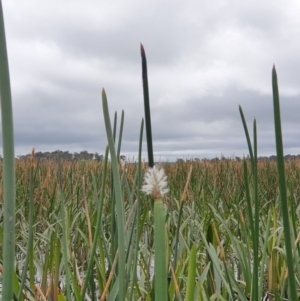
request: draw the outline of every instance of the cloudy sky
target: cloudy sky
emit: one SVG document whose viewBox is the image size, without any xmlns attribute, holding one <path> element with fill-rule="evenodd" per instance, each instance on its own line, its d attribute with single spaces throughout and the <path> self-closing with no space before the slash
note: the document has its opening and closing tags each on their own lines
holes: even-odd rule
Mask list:
<svg viewBox="0 0 300 301">
<path fill-rule="evenodd" d="M 140 43 L 144 45 L 147 58 L 154 151 L 156 159 L 164 158 L 168 159 L 225 156 L 242 156 L 248 153 L 238 106 L 242 106 L 251 134 L 253 119 L 257 118 L 258 136 L 258 152 L 260 156 L 275 154 L 271 77 L 272 65 L 276 66 L 280 91 L 285 154 L 300 154 L 300 1 L 294 0 L 285 2 L 276 0 L 258 1 L 225 0 L 205 1 L 159 1 L 155 0 L 107 1 L 32 0 L 20 1 L 4 0 L 3 4 L 13 100 L 16 155 L 29 153 L 33 147 L 38 151 L 68 150 L 72 152 L 86 151 L 103 153 L 106 145 L 106 138 L 102 108 L 101 89 L 105 88 L 112 119 L 115 111 L 119 116 L 124 108 L 125 114 L 122 153 L 133 157 L 137 155 L 140 124 L 144 115 L 141 70 Z M 146 152 L 146 143 L 142 148 Z"/>
</svg>

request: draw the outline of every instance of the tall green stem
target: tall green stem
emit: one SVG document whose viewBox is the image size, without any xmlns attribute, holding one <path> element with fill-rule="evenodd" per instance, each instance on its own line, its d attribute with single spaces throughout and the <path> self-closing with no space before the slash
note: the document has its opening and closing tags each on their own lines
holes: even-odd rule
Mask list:
<svg viewBox="0 0 300 301">
<path fill-rule="evenodd" d="M 33 256 L 33 215 L 34 215 L 33 211 L 34 188 L 34 149 L 33 147 L 31 155 L 30 170 L 30 194 L 29 215 L 29 221 L 28 240 L 27 251 L 25 261 L 22 272 L 22 276 L 21 280 L 20 287 L 18 294 L 18 300 L 21 300 L 22 293 L 25 283 L 27 274 L 28 266 L 29 261 L 31 256 Z M 33 281 L 33 278 L 30 277 L 30 281 L 34 282 Z"/>
<path fill-rule="evenodd" d="M 187 285 L 187 290 L 185 300 L 186 301 L 194 300 L 195 278 L 196 280 L 196 256 L 197 250 L 195 245 L 193 245 L 190 251 L 189 260 L 188 274 Z"/>
<path fill-rule="evenodd" d="M 168 289 L 167 280 L 166 252 L 165 226 L 164 210 L 163 205 L 162 199 L 155 199 L 154 202 L 154 228 L 155 250 L 155 301 L 168 301 L 167 294 L 167 287 Z"/>
<path fill-rule="evenodd" d="M 254 213 L 255 219 L 254 224 L 255 222 L 255 231 L 253 239 L 253 250 L 254 254 L 253 263 L 254 261 L 253 268 L 253 273 L 252 294 L 252 299 L 257 301 L 259 300 L 258 293 L 258 282 L 259 280 L 258 275 L 259 257 L 258 259 L 259 253 L 259 209 L 260 207 L 258 195 L 258 185 L 257 162 L 257 135 L 256 124 L 256 120 L 255 118 L 253 123 L 254 143 L 254 157 L 252 161 L 253 170 L 254 192 L 254 200 L 255 208 Z"/>
<path fill-rule="evenodd" d="M 118 264 L 118 274 L 119 288 L 118 301 L 125 301 L 125 244 L 126 243 L 124 235 L 125 217 L 123 198 L 118 168 L 118 161 L 115 149 L 115 145 L 110 121 L 106 94 L 104 88 L 102 91 L 102 97 L 103 111 L 106 130 L 111 159 L 111 166 L 113 174 L 115 198 L 116 202 L 117 216 L 118 240 L 119 257 Z"/>
<path fill-rule="evenodd" d="M 3 289 L 2 294 L 2 299 L 9 301 L 13 299 L 13 280 L 15 249 L 15 176 L 14 141 L 13 120 L 11 94 L 9 74 L 8 59 L 7 54 L 5 33 L 3 12 L 2 7 L 2 3 L 0 0 L 0 67 L 0 92 L 1 104 L 2 124 L 3 146 L 3 174 L 4 196 L 4 228 L 3 251 L 3 280 L 2 285 Z"/>
<path fill-rule="evenodd" d="M 283 152 L 283 147 L 281 125 L 280 109 L 279 94 L 278 86 L 277 77 L 275 66 L 273 66 L 272 73 L 273 102 L 274 112 L 275 136 L 276 141 L 277 163 L 278 174 L 281 206 L 284 232 L 286 253 L 286 258 L 288 270 L 288 278 L 290 295 L 289 298 L 291 300 L 297 300 L 297 294 L 295 281 L 293 259 L 291 236 L 289 221 L 289 216 L 287 200 L 286 182 L 285 175 L 284 157 Z"/>
</svg>

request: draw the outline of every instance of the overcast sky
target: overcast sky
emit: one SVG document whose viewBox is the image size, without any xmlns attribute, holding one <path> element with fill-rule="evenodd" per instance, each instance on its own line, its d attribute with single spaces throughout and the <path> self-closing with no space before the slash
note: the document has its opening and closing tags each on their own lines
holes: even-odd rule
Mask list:
<svg viewBox="0 0 300 301">
<path fill-rule="evenodd" d="M 13 101 L 16 156 L 29 153 L 33 147 L 38 151 L 68 150 L 72 152 L 86 151 L 103 153 L 107 143 L 102 108 L 101 89 L 105 89 L 112 118 L 116 110 L 119 118 L 124 108 L 125 114 L 124 134 L 121 153 L 133 157 L 137 155 L 140 126 L 144 114 L 141 69 L 140 42 L 144 45 L 147 58 L 152 123 L 153 145 L 156 159 L 199 158 L 225 155 L 227 157 L 248 155 L 247 146 L 238 107 L 242 106 L 252 136 L 253 118 L 257 119 L 259 156 L 275 154 L 271 76 L 272 67 L 274 63 L 278 74 L 285 154 L 300 154 L 300 1 L 240 1 L 190 1 L 144 1 L 138 0 L 80 1 L 32 0 L 20 1 L 4 0 L 3 5 Z M 142 150 L 146 152 L 145 142 Z"/>
</svg>

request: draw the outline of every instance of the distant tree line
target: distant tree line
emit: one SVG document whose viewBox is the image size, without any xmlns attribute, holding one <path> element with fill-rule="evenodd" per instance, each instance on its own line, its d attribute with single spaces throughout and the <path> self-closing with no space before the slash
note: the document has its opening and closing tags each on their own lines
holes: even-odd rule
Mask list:
<svg viewBox="0 0 300 301">
<path fill-rule="evenodd" d="M 89 153 L 89 152 L 85 150 L 78 153 L 77 152 L 73 153 L 71 153 L 68 151 L 63 151 L 55 150 L 57 151 L 49 152 L 36 152 L 35 154 L 35 158 L 42 161 L 45 160 L 56 160 L 59 156 L 60 160 L 67 161 L 73 161 L 90 160 L 94 160 L 99 162 L 103 160 L 103 155 L 98 154 L 97 152 L 95 153 Z M 25 154 L 27 155 L 23 155 L 17 156 L 17 159 L 22 160 L 26 160 L 30 159 L 31 155 L 32 154 Z"/>
<path fill-rule="evenodd" d="M 35 152 L 35 158 L 42 161 L 45 160 L 57 160 L 58 156 L 61 160 L 68 161 L 94 160 L 98 162 L 102 161 L 105 157 L 101 154 L 97 153 L 90 153 L 85 150 L 78 153 L 77 152 L 71 153 L 68 151 L 63 151 L 58 150 L 51 152 Z M 197 158 L 189 159 L 178 158 L 175 163 L 193 162 L 191 161 L 200 162 L 212 162 L 216 163 L 224 161 L 237 161 L 239 162 L 243 160 L 243 158 L 237 156 L 228 158 L 221 156 L 222 157 L 217 157 L 210 159 L 205 159 L 207 158 L 201 159 Z M 272 162 L 276 162 L 278 156 L 272 155 L 270 156 L 262 156 L 258 157 L 258 161 L 261 162 L 265 161 Z M 285 161 L 296 160 L 300 160 L 300 154 L 296 155 L 291 155 L 289 154 L 284 156 Z M 15 159 L 24 160 L 29 160 L 32 154 L 27 154 L 25 155 L 20 155 Z M 126 161 L 126 156 L 122 155 L 120 157 L 121 161 Z M 249 154 L 245 159 L 250 160 Z M 0 154 L 0 160 L 2 160 L 2 156 Z"/>
<path fill-rule="evenodd" d="M 180 158 L 175 162 L 179 163 L 188 162 L 190 161 L 203 162 L 212 162 L 216 163 L 224 161 L 235 161 L 240 162 L 244 159 L 240 157 L 237 157 L 239 156 L 227 158 L 223 156 L 219 157 L 221 158 L 217 157 L 210 159 L 205 159 L 207 158 L 201 159 L 197 158 L 184 160 L 184 159 Z M 261 156 L 257 158 L 257 161 L 260 162 L 276 162 L 277 158 L 277 156 L 273 155 L 269 156 Z M 285 161 L 298 160 L 300 160 L 300 154 L 296 155 L 291 155 L 289 154 L 284 156 Z M 246 160 L 250 160 L 250 156 L 248 155 L 247 154 Z"/>
<path fill-rule="evenodd" d="M 84 160 L 93 160 L 99 162 L 103 160 L 104 156 L 103 155 L 96 152 L 94 153 L 89 153 L 89 152 L 85 150 L 78 153 L 77 152 L 71 153 L 69 151 L 65 151 L 55 150 L 57 151 L 49 152 L 35 152 L 35 159 L 42 161 L 49 160 L 57 160 L 59 156 L 59 158 L 63 161 L 70 161 L 72 162 Z M 27 154 L 25 155 L 21 155 L 17 156 L 17 159 L 22 160 L 29 160 L 31 156 L 31 154 Z M 126 160 L 126 156 L 122 155 L 121 154 L 120 159 L 124 161 Z M 2 161 L 2 158 L 0 154 L 0 158 Z"/>
</svg>

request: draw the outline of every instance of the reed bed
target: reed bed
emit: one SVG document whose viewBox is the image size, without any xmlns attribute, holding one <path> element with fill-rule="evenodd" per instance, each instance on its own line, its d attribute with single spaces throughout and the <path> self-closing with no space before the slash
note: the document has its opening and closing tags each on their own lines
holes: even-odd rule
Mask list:
<svg viewBox="0 0 300 301">
<path fill-rule="evenodd" d="M 55 161 L 36 161 L 33 149 L 30 160 L 15 160 L 12 105 L 2 6 L 0 1 L 0 91 L 2 120 L 3 160 L 0 164 L 0 252 L 1 296 L 3 301 L 43 300 L 52 301 L 116 300 L 121 301 L 133 300 L 180 301 L 201 300 L 205 301 L 224 300 L 256 301 L 261 300 L 299 300 L 300 284 L 300 214 L 299 197 L 300 161 L 284 162 L 277 74 L 274 66 L 272 70 L 273 103 L 277 162 L 258 162 L 257 132 L 256 119 L 253 123 L 253 137 L 251 141 L 243 110 L 239 109 L 250 157 L 242 161 L 222 160 L 218 163 L 204 162 L 190 162 L 154 164 L 149 90 L 145 49 L 141 44 L 142 76 L 147 144 L 148 166 L 141 161 L 144 119 L 141 120 L 136 162 L 121 164 L 120 160 L 125 112 L 121 112 L 119 128 L 116 112 L 111 123 L 106 92 L 102 89 L 102 105 L 107 141 L 103 162 L 87 161 L 63 162 L 59 155 Z"/>
<path fill-rule="evenodd" d="M 70 275 L 71 298 L 75 300 L 79 299 L 87 269 L 92 245 L 96 234 L 98 239 L 92 270 L 89 277 L 86 296 L 95 300 L 104 292 L 111 272 L 116 251 L 113 246 L 116 242 L 113 232 L 117 230 L 112 224 L 112 214 L 111 197 L 111 164 L 107 162 L 107 170 L 105 171 L 105 162 L 85 161 L 77 162 L 25 160 L 16 160 L 16 251 L 18 256 L 15 269 L 16 289 L 21 280 L 21 276 L 30 243 L 29 258 L 24 291 L 29 299 L 39 292 L 50 300 L 64 300 L 66 289 L 65 283 L 66 275 L 63 254 L 63 223 L 61 213 L 61 194 L 64 195 L 65 220 L 67 236 L 68 260 Z M 170 190 L 164 201 L 166 213 L 165 220 L 167 240 L 167 251 L 168 265 L 173 263 L 175 253 L 176 233 L 179 226 L 180 230 L 176 266 L 170 270 L 168 292 L 170 300 L 184 299 L 188 284 L 190 252 L 195 252 L 194 296 L 195 300 L 230 299 L 230 289 L 226 288 L 230 279 L 236 287 L 232 288 L 235 298 L 249 297 L 251 290 L 251 272 L 253 268 L 253 253 L 249 226 L 245 188 L 243 177 L 243 162 L 236 162 L 232 160 L 222 160 L 218 163 L 202 162 L 164 163 L 163 166 L 168 179 Z M 288 297 L 282 217 L 280 208 L 276 162 L 259 162 L 258 167 L 258 186 L 260 202 L 259 215 L 259 280 L 262 284 L 262 295 L 268 292 L 282 297 Z M 137 256 L 137 263 L 139 274 L 133 282 L 128 279 L 126 299 L 130 296 L 130 288 L 133 287 L 132 300 L 153 300 L 153 270 L 150 265 L 154 259 L 154 238 L 152 202 L 147 196 L 141 195 L 139 228 Z M 300 162 L 295 160 L 286 163 L 286 169 L 288 188 L 288 200 L 290 208 L 294 208 L 291 222 L 296 252 L 294 258 L 296 265 L 299 259 L 299 188 Z M 138 191 L 125 190 L 134 185 L 139 165 L 133 162 L 120 167 L 119 171 L 123 184 L 125 217 L 131 217 Z M 104 196 L 100 229 L 96 230 L 98 203 L 101 192 L 101 183 L 104 183 Z M 31 201 L 33 205 L 32 241 L 28 238 Z M 133 266 L 133 254 L 127 253 L 128 274 Z M 109 296 L 117 278 L 114 276 L 105 295 Z M 183 201 L 183 207 L 180 226 L 178 222 L 179 208 Z M 1 230 L 3 227 L 3 207 L 1 203 Z M 228 270 L 229 279 L 226 278 L 225 265 Z M 187 182 L 189 171 L 192 170 L 189 182 Z M 0 199 L 3 200 L 3 190 L 0 191 Z M 183 191 L 186 197 L 182 200 Z M 299 276 L 297 268 L 294 272 Z M 40 275 L 40 283 L 36 281 Z"/>
</svg>

